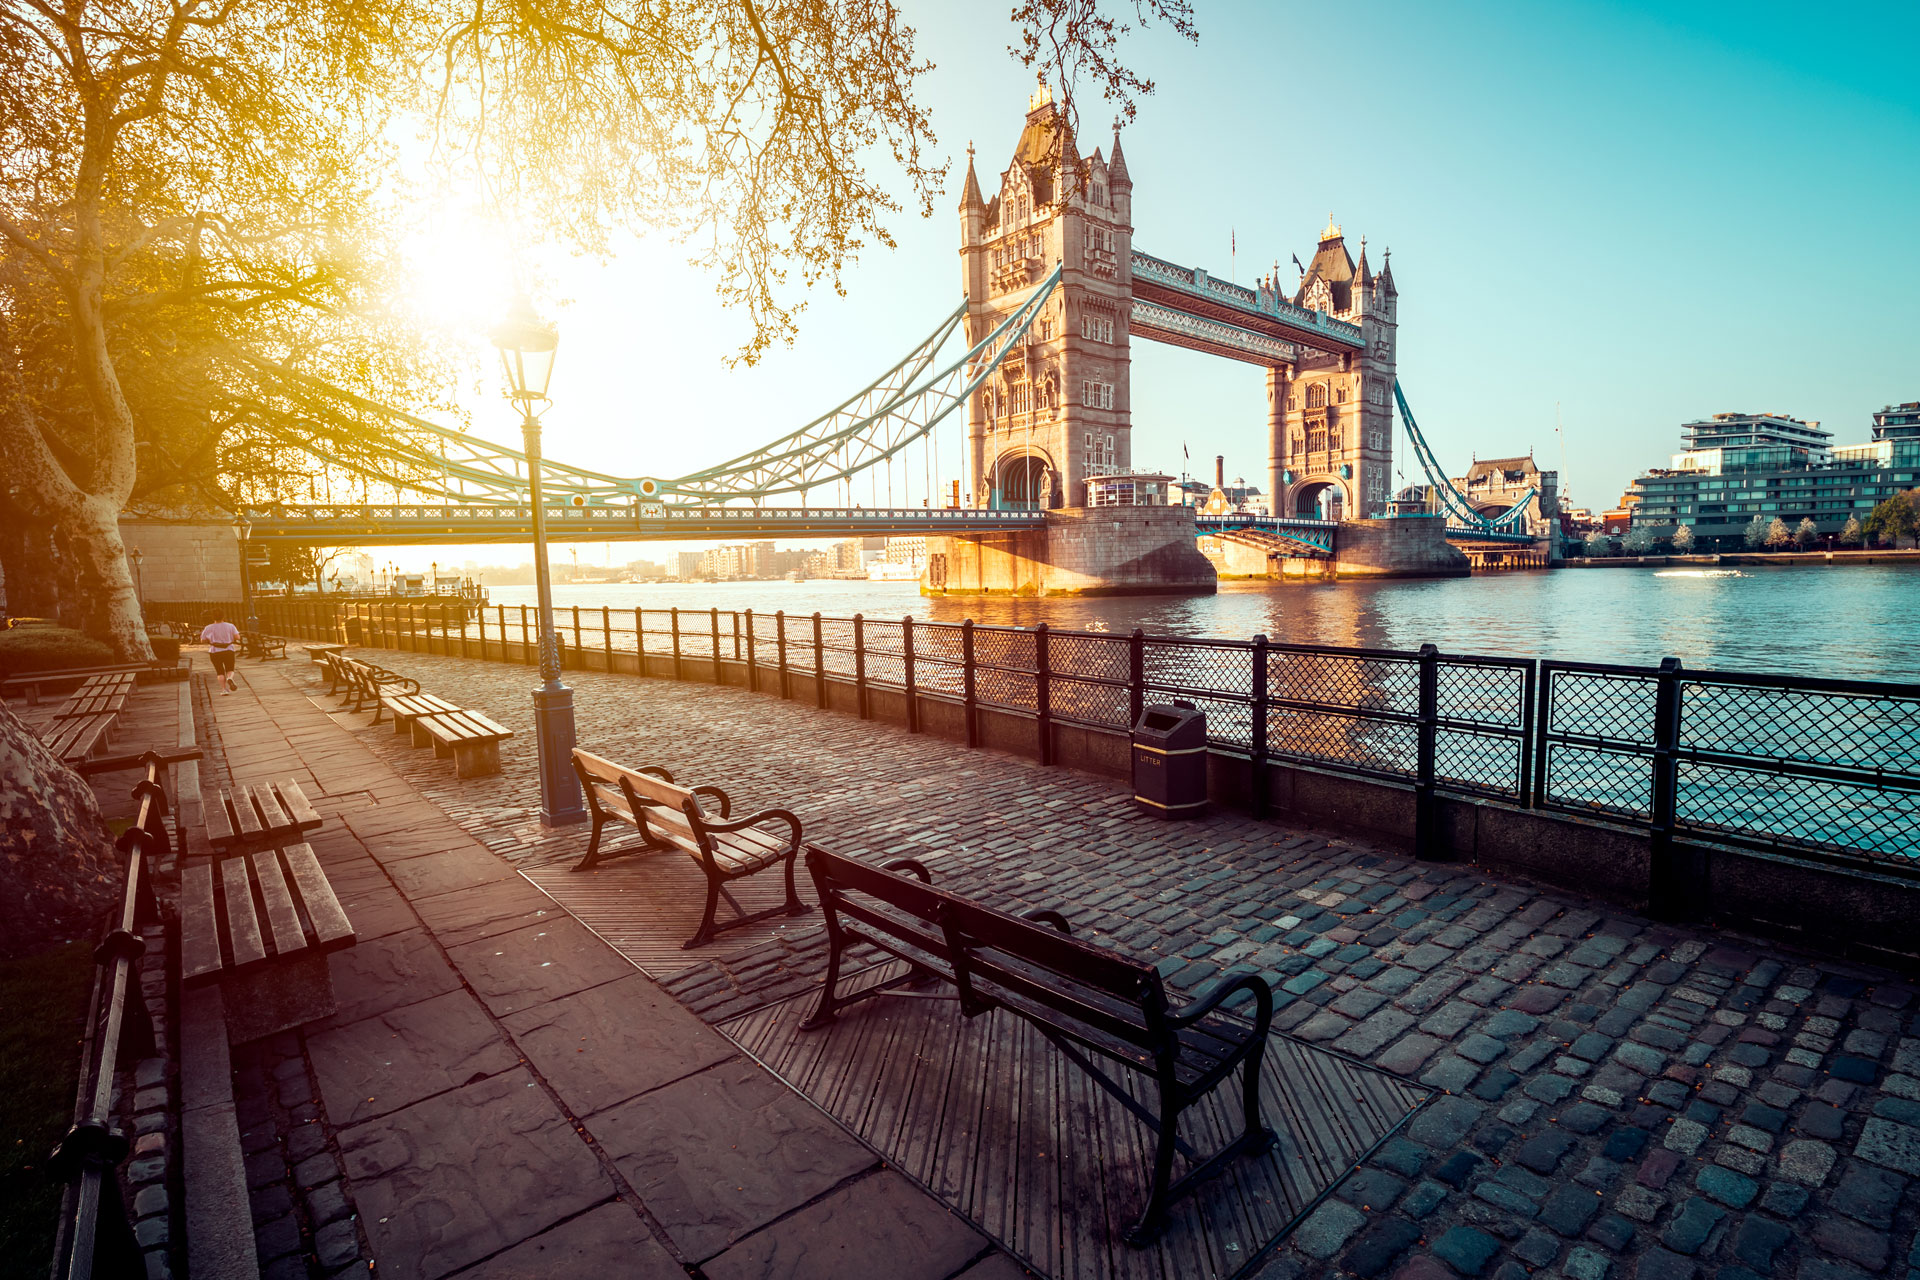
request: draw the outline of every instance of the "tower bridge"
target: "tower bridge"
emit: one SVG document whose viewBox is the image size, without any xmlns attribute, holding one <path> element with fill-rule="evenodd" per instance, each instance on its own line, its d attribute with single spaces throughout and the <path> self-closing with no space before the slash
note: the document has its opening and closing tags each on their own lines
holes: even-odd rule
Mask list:
<svg viewBox="0 0 1920 1280">
<path fill-rule="evenodd" d="M 1196 548 L 1196 539 L 1230 543 L 1242 560 L 1360 573 L 1465 574 L 1468 560 L 1450 542 L 1489 546 L 1534 543 L 1552 521 L 1544 491 L 1530 490 L 1502 512 L 1471 501 L 1446 477 L 1414 420 L 1396 376 L 1398 291 L 1387 255 L 1374 272 L 1363 239 L 1356 259 L 1331 217 L 1294 288 L 1283 288 L 1277 267 L 1249 288 L 1133 246 L 1133 180 L 1116 131 L 1109 151 L 1081 155 L 1063 114 L 1043 87 L 1033 96 L 1013 155 L 989 197 L 982 189 L 971 146 L 959 213 L 964 301 L 903 358 L 844 403 L 775 441 L 682 478 L 621 477 L 549 460 L 541 464 L 550 536 L 575 541 L 892 534 L 929 537 L 928 591 L 1211 590 L 1217 569 Z M 1094 506 L 1087 479 L 1132 472 L 1131 342 L 1137 337 L 1261 367 L 1266 377 L 1269 516 L 1194 517 L 1186 508 Z M 394 503 L 257 505 L 245 513 L 260 540 L 333 544 L 524 542 L 532 533 L 524 454 L 403 414 L 408 430 L 390 445 L 391 467 L 369 478 L 397 494 Z M 925 447 L 946 423 L 965 424 L 965 478 L 919 506 L 818 506 L 811 498 Z M 1441 512 L 1408 516 L 1395 512 L 1391 484 L 1395 405 Z M 967 347 L 957 358 L 942 355 L 956 335 Z"/>
</svg>

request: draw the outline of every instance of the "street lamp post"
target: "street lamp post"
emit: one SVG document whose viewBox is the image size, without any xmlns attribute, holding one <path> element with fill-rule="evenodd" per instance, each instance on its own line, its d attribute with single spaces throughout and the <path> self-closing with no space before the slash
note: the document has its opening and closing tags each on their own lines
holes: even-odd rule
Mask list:
<svg viewBox="0 0 1920 1280">
<path fill-rule="evenodd" d="M 128 558 L 135 575 L 136 597 L 137 601 L 144 607 L 144 598 L 142 576 L 143 552 L 137 547 L 130 551 Z"/>
<path fill-rule="evenodd" d="M 255 614 L 251 586 L 249 544 L 251 525 L 243 514 L 236 514 L 233 523 L 240 554 L 242 605 L 245 629 L 251 632 L 258 632 L 258 622 Z"/>
<path fill-rule="evenodd" d="M 490 335 L 502 358 L 508 394 L 521 413 L 528 478 L 538 597 L 539 663 L 542 685 L 533 692 L 540 784 L 541 824 L 552 828 L 582 821 L 587 817 L 571 758 L 576 738 L 571 689 L 560 681 L 560 657 L 553 617 L 541 474 L 541 435 L 536 406 L 548 403 L 547 391 L 557 346 L 557 331 L 538 317 L 526 295 L 517 295 L 505 319 Z"/>
</svg>

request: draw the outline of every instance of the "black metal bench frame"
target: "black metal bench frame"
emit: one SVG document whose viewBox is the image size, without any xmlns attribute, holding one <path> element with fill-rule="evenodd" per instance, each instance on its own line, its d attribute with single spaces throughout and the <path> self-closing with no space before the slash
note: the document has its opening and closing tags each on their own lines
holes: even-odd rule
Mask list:
<svg viewBox="0 0 1920 1280">
<path fill-rule="evenodd" d="M 594 869 L 604 857 L 622 854 L 677 851 L 689 854 L 707 877 L 707 893 L 701 924 L 682 949 L 693 949 L 706 944 L 720 933 L 781 915 L 800 916 L 811 909 L 797 894 L 796 865 L 803 847 L 803 828 L 797 816 L 785 809 L 768 809 L 738 820 L 731 820 L 731 800 L 721 788 L 708 785 L 684 787 L 662 766 L 613 766 L 622 773 L 647 775 L 690 793 L 678 810 L 691 832 L 698 851 L 688 850 L 648 822 L 648 814 L 663 807 L 660 802 L 637 795 L 629 778 L 619 775 L 617 782 L 632 817 L 607 807 L 596 792 L 596 782 L 606 786 L 616 780 L 597 777 L 575 751 L 571 761 L 589 804 L 592 829 L 587 852 L 571 870 L 578 872 Z M 727 899 L 740 914 L 725 922 L 716 922 L 717 907 L 726 885 L 778 865 L 770 862 L 745 871 L 730 871 L 718 863 L 714 837 L 741 832 L 766 822 L 785 822 L 792 833 L 779 863 L 784 863 L 785 901 L 780 905 L 752 913 L 742 912 L 737 902 Z M 600 847 L 604 825 L 615 820 L 635 826 L 643 842 L 639 848 L 602 853 Z M 721 820 L 715 823 L 701 811 L 700 797 L 710 798 L 719 806 Z"/>
<path fill-rule="evenodd" d="M 1065 917 L 1047 909 L 1014 916 L 933 886 L 927 868 L 908 858 L 877 866 L 808 846 L 805 858 L 820 898 L 831 946 L 819 1004 L 801 1029 L 823 1028 L 850 1004 L 900 988 L 943 980 L 954 985 L 962 1014 L 970 1018 L 1000 1007 L 1026 1020 L 1156 1135 L 1154 1169 L 1146 1207 L 1123 1236 L 1130 1246 L 1146 1246 L 1165 1228 L 1169 1204 L 1240 1156 L 1263 1153 L 1276 1141 L 1259 1114 L 1259 1074 L 1273 1009 L 1272 990 L 1257 974 L 1225 975 L 1178 1011 L 1172 1010 L 1158 969 L 1074 938 Z M 1242 1133 L 1204 1160 L 1177 1134 L 1179 1115 L 1230 1078 L 1236 1069 L 1242 1070 Z M 861 942 L 907 962 L 906 973 L 849 995 L 838 994 L 843 952 Z M 1095 1063 L 1087 1051 L 1153 1077 L 1158 1087 L 1159 1110 L 1149 1110 Z M 1221 1011 L 1225 1001 L 1241 992 L 1251 993 L 1255 1007 L 1251 1024 Z M 1176 1152 L 1196 1163 L 1177 1182 L 1171 1178 Z"/>
<path fill-rule="evenodd" d="M 418 694 L 421 685 L 414 678 L 403 676 L 370 663 L 336 654 L 327 663 L 335 679 L 328 692 L 337 692 L 343 699 L 350 694 L 353 700 L 349 711 L 362 712 L 370 701 L 377 711 L 382 693 L 388 685 L 400 686 L 403 693 Z"/>
</svg>

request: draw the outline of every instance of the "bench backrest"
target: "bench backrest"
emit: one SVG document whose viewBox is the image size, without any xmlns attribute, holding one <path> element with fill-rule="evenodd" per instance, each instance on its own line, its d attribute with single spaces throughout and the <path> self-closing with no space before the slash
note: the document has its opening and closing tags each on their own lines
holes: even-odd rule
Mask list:
<svg viewBox="0 0 1920 1280">
<path fill-rule="evenodd" d="M 901 944 L 911 959 L 928 960 L 959 986 L 963 1009 L 971 1014 L 998 1003 L 1066 1030 L 1085 1029 L 1153 1053 L 1170 1052 L 1175 1044 L 1166 1022 L 1167 1000 L 1159 972 L 1154 968 L 1033 921 L 1002 912 L 899 873 L 809 846 L 806 858 L 824 909 Z"/>
<path fill-rule="evenodd" d="M 699 836 L 688 819 L 685 806 L 691 801 L 696 815 L 701 811 L 695 791 L 675 784 L 666 770 L 644 772 L 626 767 L 578 748 L 573 751 L 574 764 L 583 784 L 597 804 L 638 822 L 643 821 L 670 836 L 698 844 Z"/>
</svg>

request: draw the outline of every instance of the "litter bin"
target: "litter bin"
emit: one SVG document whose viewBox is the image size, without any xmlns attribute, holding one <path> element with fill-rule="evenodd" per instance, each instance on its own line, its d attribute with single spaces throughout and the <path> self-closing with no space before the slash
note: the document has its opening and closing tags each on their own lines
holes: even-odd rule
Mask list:
<svg viewBox="0 0 1920 1280">
<path fill-rule="evenodd" d="M 1146 706 L 1132 734 L 1132 772 L 1136 801 L 1145 811 L 1166 818 L 1197 816 L 1207 805 L 1206 715 L 1189 702 L 1176 699 L 1172 704 Z"/>
</svg>

